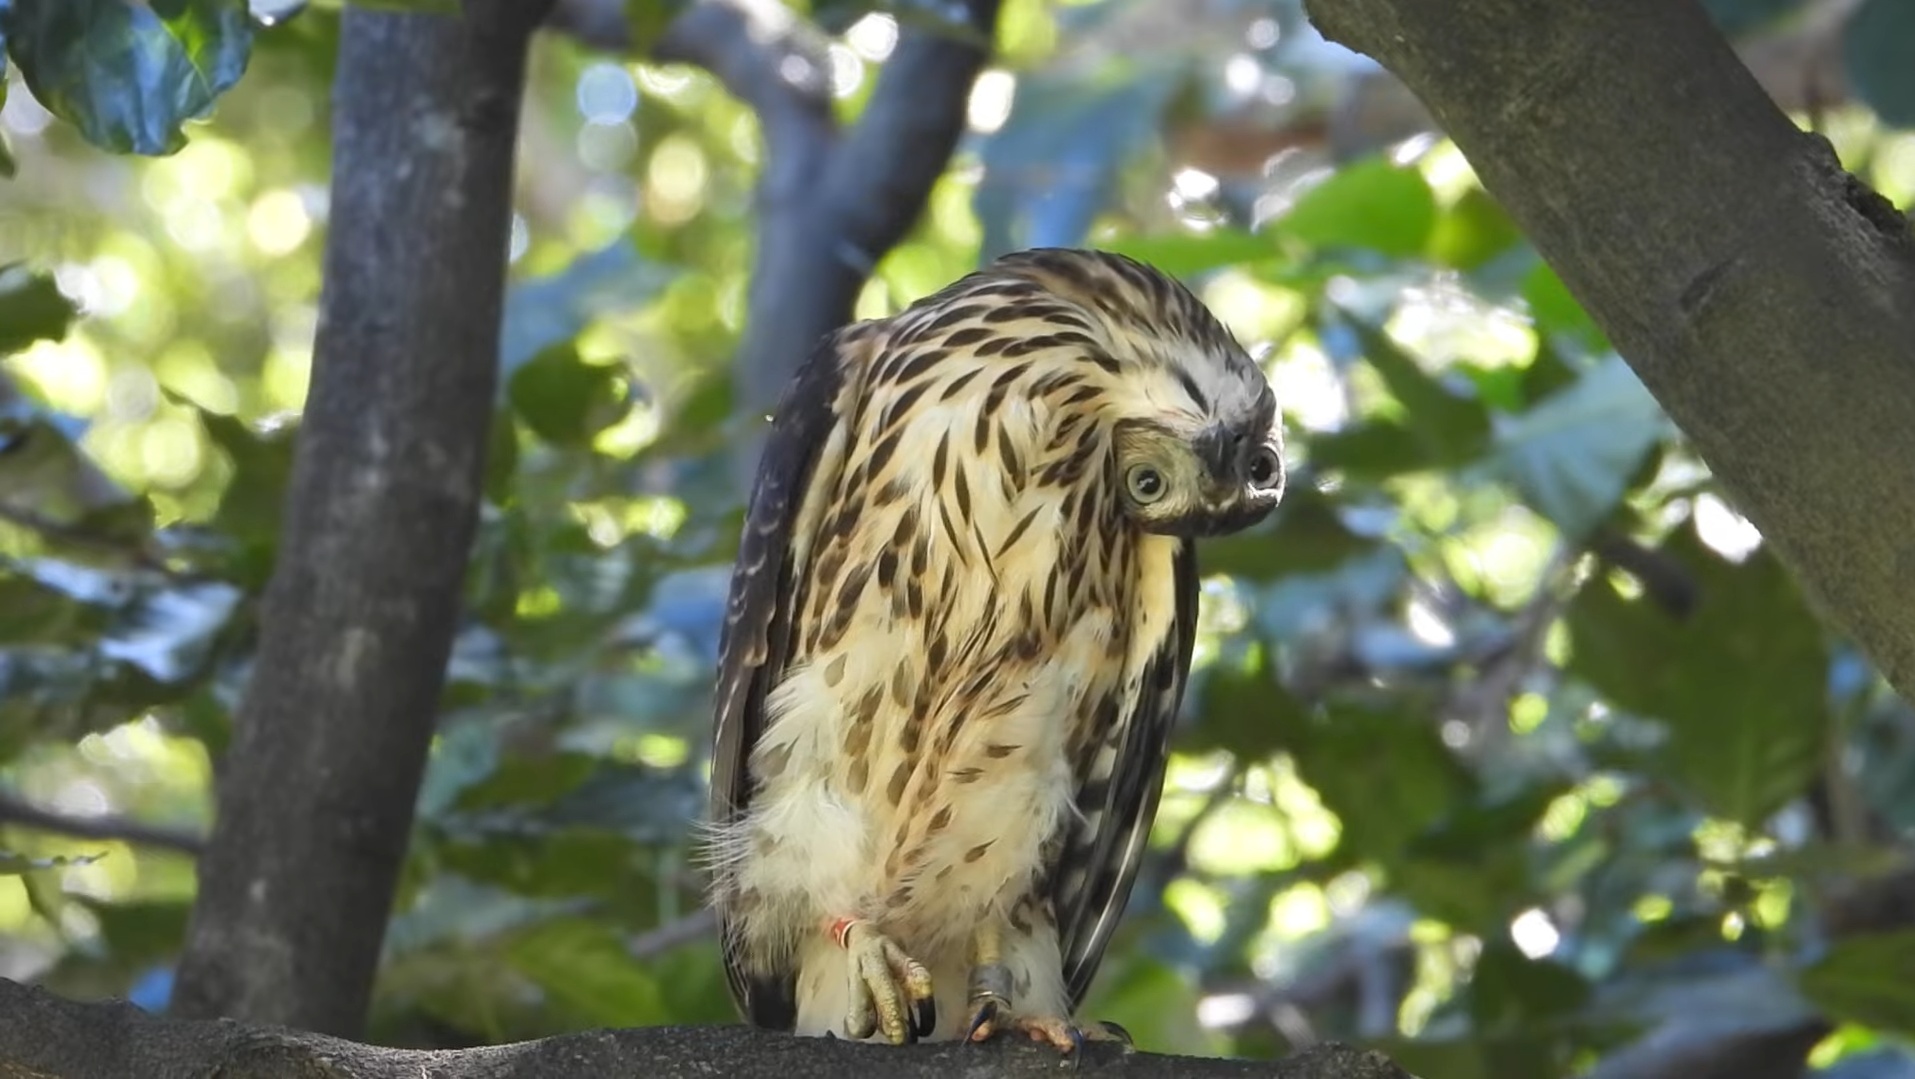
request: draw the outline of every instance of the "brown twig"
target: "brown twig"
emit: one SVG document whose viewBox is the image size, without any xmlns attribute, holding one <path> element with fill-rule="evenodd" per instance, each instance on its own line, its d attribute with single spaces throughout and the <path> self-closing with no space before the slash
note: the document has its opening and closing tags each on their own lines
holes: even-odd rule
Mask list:
<svg viewBox="0 0 1915 1079">
<path fill-rule="evenodd" d="M 189 831 L 144 823 L 118 814 L 80 815 L 62 813 L 40 807 L 11 794 L 0 793 L 0 824 L 15 825 L 37 831 L 83 839 L 126 842 L 131 844 L 168 850 L 196 857 L 204 847 L 203 837 Z"/>
</svg>

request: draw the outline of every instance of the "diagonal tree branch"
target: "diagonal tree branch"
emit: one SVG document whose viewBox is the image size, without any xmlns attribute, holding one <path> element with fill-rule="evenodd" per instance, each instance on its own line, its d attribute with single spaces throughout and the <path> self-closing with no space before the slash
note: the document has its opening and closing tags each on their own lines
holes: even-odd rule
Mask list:
<svg viewBox="0 0 1915 1079">
<path fill-rule="evenodd" d="M 770 165 L 783 188 L 803 165 L 823 158 L 835 134 L 829 80 L 829 59 L 825 39 L 776 0 L 727 0 L 697 4 L 673 23 L 651 51 L 659 62 L 692 64 L 711 72 L 731 94 L 749 106 L 759 119 Z"/>
<path fill-rule="evenodd" d="M 920 214 L 933 185 L 942 174 L 966 125 L 971 88 L 989 56 L 999 2 L 973 2 L 961 5 L 962 21 L 938 28 L 904 33 L 881 71 L 865 111 L 831 157 L 819 201 L 851 250 L 845 253 L 869 266 L 905 236 Z"/>
<path fill-rule="evenodd" d="M 1531 4 L 1521 0 L 1461 0 L 1437 6 L 1410 0 L 1310 0 L 1310 14 L 1327 35 L 1374 56 L 1413 89 L 1652 392 L 1828 616 L 1851 635 L 1903 694 L 1915 693 L 1915 609 L 1903 600 L 1915 582 L 1908 538 L 1915 528 L 1915 317 L 1915 247 L 1906 218 L 1841 167 L 1827 141 L 1802 132 L 1779 110 L 1694 0 L 1614 0 L 1600 4 Z"/>
<path fill-rule="evenodd" d="M 655 60 L 693 64 L 711 72 L 759 117 L 767 159 L 756 186 L 757 234 L 746 325 L 734 367 L 741 411 L 752 416 L 769 410 L 814 342 L 850 320 L 857 297 L 875 265 L 913 226 L 963 133 L 972 84 L 988 60 L 1002 0 L 958 0 L 949 27 L 905 27 L 859 120 L 845 131 L 832 116 L 824 38 L 778 0 L 701 0 L 677 18 L 651 50 Z M 561 0 L 550 24 L 601 47 L 631 48 L 630 32 L 608 0 Z M 747 469 L 755 453 L 739 454 Z"/>
</svg>

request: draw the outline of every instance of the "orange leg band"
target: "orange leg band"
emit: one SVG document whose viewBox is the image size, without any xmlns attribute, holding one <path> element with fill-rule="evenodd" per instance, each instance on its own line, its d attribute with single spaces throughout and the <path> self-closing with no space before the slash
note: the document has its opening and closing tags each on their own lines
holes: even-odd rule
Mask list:
<svg viewBox="0 0 1915 1079">
<path fill-rule="evenodd" d="M 848 936 L 851 929 L 854 925 L 859 923 L 861 919 L 849 917 L 841 917 L 831 921 L 826 928 L 827 935 L 842 949 L 848 948 Z"/>
</svg>

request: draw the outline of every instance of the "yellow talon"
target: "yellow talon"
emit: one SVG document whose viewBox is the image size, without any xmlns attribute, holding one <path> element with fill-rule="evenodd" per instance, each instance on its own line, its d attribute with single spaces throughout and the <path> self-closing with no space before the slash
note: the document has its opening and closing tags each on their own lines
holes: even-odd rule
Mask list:
<svg viewBox="0 0 1915 1079">
<path fill-rule="evenodd" d="M 831 939 L 850 954 L 849 971 L 852 1005 L 846 1020 L 847 1036 L 861 1041 L 879 1030 L 893 1045 L 903 1045 L 929 1035 L 935 1027 L 935 1010 L 932 980 L 928 970 L 867 920 L 840 917 L 826 927 Z"/>
</svg>

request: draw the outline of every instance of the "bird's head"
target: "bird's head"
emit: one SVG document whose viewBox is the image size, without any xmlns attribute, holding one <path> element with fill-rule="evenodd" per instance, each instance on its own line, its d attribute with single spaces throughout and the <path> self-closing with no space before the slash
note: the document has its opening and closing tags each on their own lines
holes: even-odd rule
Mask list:
<svg viewBox="0 0 1915 1079">
<path fill-rule="evenodd" d="M 1146 531 L 1194 537 L 1233 533 L 1263 520 L 1279 504 L 1286 480 L 1280 433 L 1273 421 L 1274 405 L 1266 386 L 1263 397 L 1197 415 L 1182 412 L 1124 417 L 1114 424 L 1114 468 L 1124 509 Z"/>
<path fill-rule="evenodd" d="M 1262 371 L 1207 307 L 1176 280 L 1151 267 L 1112 253 L 1063 249 L 1037 249 L 1008 256 L 998 264 L 1039 281 L 1054 295 L 1070 301 L 1093 325 L 1113 361 L 1096 404 L 1112 437 L 1108 479 L 1117 483 L 1122 510 L 1146 531 L 1190 537 L 1212 536 L 1239 531 L 1267 518 L 1282 498 L 1286 475 L 1274 393 Z"/>
</svg>

